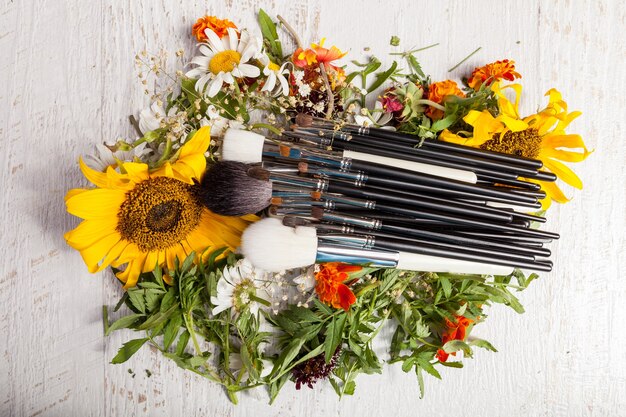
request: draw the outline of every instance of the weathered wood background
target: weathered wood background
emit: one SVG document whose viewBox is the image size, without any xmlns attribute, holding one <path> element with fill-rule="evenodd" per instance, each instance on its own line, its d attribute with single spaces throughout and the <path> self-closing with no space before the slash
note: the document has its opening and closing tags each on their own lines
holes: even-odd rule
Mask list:
<svg viewBox="0 0 626 417">
<path fill-rule="evenodd" d="M 337 1 L 315 0 L 272 1 L 62 0 L 5 0 L 0 8 L 0 97 L 2 261 L 0 280 L 0 414 L 4 416 L 184 416 L 363 415 L 617 416 L 626 414 L 626 334 L 624 326 L 626 291 L 625 203 L 626 57 L 624 42 L 626 8 L 621 0 L 578 0 L 499 2 L 487 1 Z M 356 395 L 339 402 L 329 385 L 319 384 L 314 390 L 286 388 L 272 408 L 266 405 L 265 394 L 243 396 L 238 408 L 231 405 L 219 387 L 186 373 L 147 348 L 121 367 L 108 364 L 128 333 L 103 338 L 100 306 L 114 303 L 122 292 L 108 273 L 90 277 L 78 254 L 65 245 L 61 234 L 78 223 L 64 211 L 63 196 L 68 189 L 85 183 L 76 166 L 77 155 L 90 152 L 94 143 L 132 134 L 126 116 L 148 104 L 132 66 L 136 51 L 185 48 L 190 54 L 194 45 L 187 34 L 194 19 L 206 13 L 225 17 L 256 30 L 254 13 L 259 6 L 290 21 L 306 43 L 325 37 L 358 59 L 366 47 L 381 56 L 388 51 L 391 34 L 401 37 L 403 49 L 439 42 L 440 46 L 420 53 L 422 65 L 436 79 L 459 78 L 474 66 L 506 57 L 516 60 L 524 79 L 524 110 L 529 113 L 545 102 L 542 96 L 551 86 L 562 90 L 571 107 L 585 113 L 573 126 L 597 152 L 575 168 L 585 182 L 585 192 L 572 193 L 573 201 L 550 212 L 548 225 L 563 236 L 553 245 L 555 268 L 520 296 L 528 312 L 521 316 L 505 308 L 492 308 L 489 320 L 475 329 L 475 334 L 492 341 L 500 353 L 479 351 L 463 370 L 443 370 L 443 382 L 428 377 L 426 397 L 420 401 L 415 376 L 403 374 L 398 367 L 386 368 L 384 375 L 359 377 Z M 484 48 L 451 74 L 446 71 L 480 45 Z"/>
</svg>

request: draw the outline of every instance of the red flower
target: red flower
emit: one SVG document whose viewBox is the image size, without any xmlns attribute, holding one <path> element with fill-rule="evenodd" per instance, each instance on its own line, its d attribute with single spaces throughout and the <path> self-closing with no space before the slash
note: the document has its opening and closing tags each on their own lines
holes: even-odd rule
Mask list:
<svg viewBox="0 0 626 417">
<path fill-rule="evenodd" d="M 350 278 L 349 273 L 361 270 L 361 266 L 343 264 L 336 262 L 332 262 L 319 265 L 319 271 L 314 275 L 317 282 L 315 289 L 320 300 L 325 303 L 331 305 L 335 308 L 342 308 L 348 312 L 350 306 L 356 302 L 356 296 L 344 282 Z"/>
<path fill-rule="evenodd" d="M 199 18 L 192 28 L 192 35 L 196 37 L 199 42 L 205 41 L 207 37 L 205 33 L 205 29 L 209 29 L 216 33 L 219 38 L 221 38 L 228 34 L 227 29 L 230 28 L 237 29 L 236 25 L 232 22 L 226 19 L 219 19 L 214 16 L 207 16 L 209 15 Z"/>
<path fill-rule="evenodd" d="M 326 67 L 337 68 L 330 63 L 341 58 L 347 54 L 347 52 L 343 52 L 333 45 L 330 49 L 323 47 L 325 39 L 322 39 L 319 45 L 317 44 L 312 44 L 311 47 L 305 50 L 299 48 L 293 53 L 292 60 L 297 67 L 306 68 L 316 64 L 323 63 Z"/>
<path fill-rule="evenodd" d="M 466 330 L 474 321 L 463 316 L 455 316 L 456 322 L 454 323 L 447 319 L 445 319 L 446 331 L 442 335 L 442 345 L 444 345 L 448 342 L 452 340 L 459 340 L 463 341 L 466 336 Z M 441 362 L 447 361 L 449 354 L 442 349 L 437 350 L 436 358 Z M 453 352 L 452 355 L 455 356 L 457 352 Z"/>
</svg>

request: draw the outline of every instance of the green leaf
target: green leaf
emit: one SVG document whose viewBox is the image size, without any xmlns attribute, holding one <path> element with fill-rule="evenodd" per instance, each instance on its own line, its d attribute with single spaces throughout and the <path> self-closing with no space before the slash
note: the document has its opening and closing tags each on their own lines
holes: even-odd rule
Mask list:
<svg viewBox="0 0 626 417">
<path fill-rule="evenodd" d="M 418 366 L 416 366 L 415 370 L 419 385 L 420 393 L 420 398 L 421 400 L 424 396 L 425 388 L 423 376 L 422 372 L 422 368 Z"/>
<path fill-rule="evenodd" d="M 451 340 L 443 345 L 442 349 L 447 353 L 451 353 L 456 352 L 462 350 L 467 357 L 472 357 L 472 350 L 468 344 L 460 340 Z"/>
<path fill-rule="evenodd" d="M 165 327 L 163 338 L 163 345 L 165 350 L 169 349 L 169 348 L 175 340 L 182 325 L 183 319 L 181 314 L 176 314 L 170 319 Z"/>
<path fill-rule="evenodd" d="M 452 291 L 452 286 L 450 282 L 447 278 L 441 278 L 440 276 L 439 280 L 439 284 L 440 283 L 443 290 L 443 292 L 446 298 L 450 298 Z"/>
<path fill-rule="evenodd" d="M 111 364 L 119 364 L 125 362 L 145 344 L 145 342 L 149 340 L 148 338 L 144 338 L 140 339 L 134 339 L 127 342 L 120 348 L 116 356 L 112 359 Z"/>
<path fill-rule="evenodd" d="M 368 94 L 380 87 L 395 71 L 398 65 L 396 61 L 394 61 L 388 70 L 382 73 L 377 74 L 376 78 L 373 84 L 369 87 L 367 89 Z"/>
<path fill-rule="evenodd" d="M 345 385 L 343 392 L 344 395 L 353 395 L 355 391 L 356 385 L 355 381 L 348 381 Z"/>
<path fill-rule="evenodd" d="M 444 118 L 437 121 L 431 126 L 431 130 L 435 132 L 438 132 L 443 130 L 449 127 L 457 121 L 458 119 L 457 115 L 453 114 L 449 115 Z"/>
<path fill-rule="evenodd" d="M 458 362 L 454 361 L 456 362 L 439 362 L 439 364 L 446 367 L 455 368 L 463 368 L 463 364 L 462 362 Z"/>
<path fill-rule="evenodd" d="M 132 328 L 133 324 L 139 319 L 145 316 L 142 314 L 133 314 L 122 317 L 111 324 L 106 331 L 105 336 L 107 336 L 114 331 L 125 328 Z"/>
<path fill-rule="evenodd" d="M 469 342 L 469 346 L 474 346 L 478 347 L 495 352 L 497 352 L 497 350 L 492 344 L 485 340 L 481 339 L 474 339 Z"/>
<path fill-rule="evenodd" d="M 151 316 L 143 323 L 136 328 L 139 330 L 145 330 L 157 327 L 158 325 L 162 324 L 167 321 L 174 312 L 178 310 L 178 306 L 174 305 L 164 312 L 159 312 L 155 313 Z"/>
<path fill-rule="evenodd" d="M 186 329 L 179 337 L 176 348 L 176 350 L 175 354 L 178 356 L 182 356 L 189 341 L 190 338 L 190 334 Z"/>
<path fill-rule="evenodd" d="M 138 288 L 132 288 L 127 291 L 129 301 L 131 302 L 132 306 L 142 313 L 146 313 L 146 304 L 143 292 L 143 290 Z"/>
<path fill-rule="evenodd" d="M 347 313 L 342 313 L 334 318 L 329 326 L 328 326 L 326 334 L 326 339 L 324 344 L 325 348 L 325 360 L 328 364 L 342 340 L 342 336 L 347 317 Z"/>
<path fill-rule="evenodd" d="M 393 46 L 398 46 L 400 43 L 400 39 L 399 37 L 394 35 L 394 36 L 391 37 L 390 41 L 390 45 Z"/>
<path fill-rule="evenodd" d="M 440 374 L 430 361 L 425 359 L 421 357 L 417 357 L 417 361 L 420 367 L 433 376 L 438 379 L 442 379 Z"/>
<path fill-rule="evenodd" d="M 278 37 L 275 23 L 271 19 L 263 9 L 259 9 L 258 20 L 263 37 L 267 40 L 271 53 L 276 60 L 282 58 L 283 54 L 282 50 L 282 46 Z"/>
<path fill-rule="evenodd" d="M 412 54 L 407 56 L 407 59 L 412 70 L 422 79 L 426 77 L 421 67 L 421 66 L 415 57 Z"/>
</svg>

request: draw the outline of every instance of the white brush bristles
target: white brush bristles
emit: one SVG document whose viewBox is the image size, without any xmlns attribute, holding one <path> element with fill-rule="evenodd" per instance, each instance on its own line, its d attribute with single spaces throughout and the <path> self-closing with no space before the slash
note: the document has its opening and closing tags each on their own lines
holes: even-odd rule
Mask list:
<svg viewBox="0 0 626 417">
<path fill-rule="evenodd" d="M 256 163 L 261 162 L 265 137 L 249 131 L 230 128 L 226 132 L 223 139 L 221 152 L 223 161 L 236 161 L 246 163 Z"/>
<path fill-rule="evenodd" d="M 249 226 L 243 233 L 241 241 L 241 253 L 256 267 L 271 272 L 277 272 L 288 269 L 307 266 L 315 263 L 317 252 L 317 237 L 315 228 L 302 226 L 294 228 L 283 225 L 281 220 L 276 218 L 265 218 Z"/>
</svg>

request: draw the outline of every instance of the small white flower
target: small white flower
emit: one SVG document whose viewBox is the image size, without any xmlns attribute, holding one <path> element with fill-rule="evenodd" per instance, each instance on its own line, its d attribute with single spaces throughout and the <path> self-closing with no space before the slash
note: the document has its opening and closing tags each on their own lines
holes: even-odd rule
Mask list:
<svg viewBox="0 0 626 417">
<path fill-rule="evenodd" d="M 218 281 L 217 286 L 217 295 L 211 297 L 211 303 L 215 306 L 212 310 L 212 314 L 216 315 L 226 310 L 231 309 L 233 314 L 237 314 L 248 308 L 251 314 L 256 315 L 262 305 L 258 300 L 269 298 L 265 291 L 257 286 L 257 280 L 265 281 L 267 273 L 261 270 L 254 268 L 247 259 L 242 259 L 236 263 L 233 267 L 225 267 L 222 276 Z"/>
<path fill-rule="evenodd" d="M 302 274 L 297 277 L 293 278 L 294 283 L 298 284 L 298 290 L 303 293 L 307 293 L 313 289 L 316 285 L 315 274 L 315 266 L 311 266 Z"/>
<path fill-rule="evenodd" d="M 310 93 L 311 91 L 311 87 L 307 84 L 301 84 L 298 90 L 299 94 L 303 97 L 307 97 Z"/>
<path fill-rule="evenodd" d="M 301 83 L 303 79 L 304 75 L 304 71 L 303 71 L 298 70 L 293 72 L 294 80 L 295 78 L 296 83 Z"/>
<path fill-rule="evenodd" d="M 382 103 L 377 100 L 374 110 L 370 111 L 370 110 L 366 108 L 362 108 L 359 114 L 354 115 L 355 123 L 361 126 L 368 127 L 372 126 L 376 127 L 380 127 L 384 129 L 391 130 L 395 130 L 395 128 L 391 126 L 383 126 L 391 121 L 393 117 L 392 113 L 385 112 L 382 107 Z"/>
<path fill-rule="evenodd" d="M 207 97 L 214 97 L 220 90 L 224 84 L 234 84 L 237 78 L 257 78 L 260 74 L 260 68 L 247 62 L 260 58 L 260 42 L 256 37 L 251 37 L 247 31 L 242 31 L 240 35 L 232 28 L 228 28 L 228 35 L 220 39 L 216 33 L 209 29 L 204 30 L 208 40 L 198 46 L 201 54 L 193 58 L 191 63 L 197 67 L 187 72 L 186 76 L 196 79 L 195 89 L 199 92 L 206 92 Z"/>
<path fill-rule="evenodd" d="M 276 64 L 270 61 L 266 55 L 262 56 L 261 61 L 265 66 L 263 70 L 263 73 L 267 78 L 261 90 L 262 91 L 268 91 L 273 96 L 285 95 L 286 97 L 289 93 L 289 88 L 286 76 L 289 76 L 289 70 L 286 68 L 289 63 L 283 63 L 280 67 Z"/>
<path fill-rule="evenodd" d="M 201 119 L 199 123 L 201 127 L 206 126 L 211 126 L 211 136 L 217 137 L 221 137 L 225 132 L 228 128 L 241 129 L 244 127 L 242 122 L 237 121 L 228 119 L 222 116 L 214 105 L 209 105 L 206 112 L 206 117 Z"/>
<path fill-rule="evenodd" d="M 178 113 L 178 108 L 174 105 L 167 113 L 162 104 L 155 100 L 150 106 L 142 110 L 139 116 L 139 129 L 144 135 L 149 132 L 161 128 L 167 121 L 166 119 L 174 119 Z"/>
</svg>

